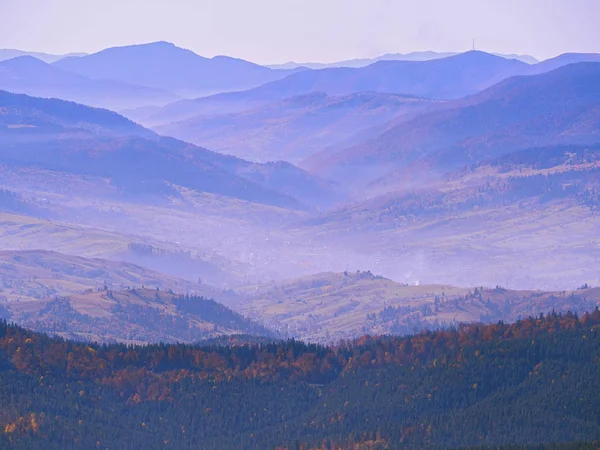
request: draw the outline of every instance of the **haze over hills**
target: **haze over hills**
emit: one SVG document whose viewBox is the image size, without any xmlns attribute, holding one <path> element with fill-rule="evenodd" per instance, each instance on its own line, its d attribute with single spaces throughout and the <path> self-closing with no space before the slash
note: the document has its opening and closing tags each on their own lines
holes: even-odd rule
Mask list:
<svg viewBox="0 0 600 450">
<path fill-rule="evenodd" d="M 387 122 L 396 117 L 410 114 L 414 115 L 433 106 L 436 102 L 424 99 L 399 95 L 367 92 L 335 97 L 315 92 L 267 104 L 260 107 L 237 113 L 208 116 L 203 115 L 182 121 L 153 127 L 158 133 L 171 136 L 224 153 L 255 161 L 283 160 L 296 163 L 323 148 L 351 137 L 361 131 Z"/>
<path fill-rule="evenodd" d="M 322 201 L 322 194 L 327 192 L 327 185 L 292 166 L 271 165 L 255 168 L 252 163 L 218 154 L 171 138 L 161 137 L 115 113 L 59 100 L 48 100 L 0 92 L 0 105 L 8 111 L 0 118 L 3 147 L 0 153 L 0 161 L 15 167 L 26 167 L 109 178 L 113 186 L 124 194 L 165 195 L 174 193 L 171 183 L 197 190 L 267 204 L 303 208 L 301 203 L 288 195 L 272 189 L 277 187 L 270 182 L 275 177 L 267 177 L 263 185 L 250 180 L 262 171 L 272 172 L 281 167 L 288 172 L 296 172 L 297 184 L 289 183 L 290 179 L 286 174 L 286 184 L 279 187 L 289 193 L 293 192 L 304 199 L 315 198 Z"/>
<path fill-rule="evenodd" d="M 1 302 L 17 302 L 64 297 L 75 294 L 82 294 L 86 291 L 95 291 L 107 289 L 120 290 L 144 286 L 149 289 L 174 290 L 214 298 L 226 298 L 226 294 L 217 289 L 205 284 L 202 285 L 173 277 L 129 263 L 112 261 L 96 258 L 87 258 L 50 251 L 38 250 L 8 251 L 0 249 L 0 277 L 2 281 Z"/>
<path fill-rule="evenodd" d="M 302 67 L 306 67 L 312 69 L 319 69 L 339 67 L 351 67 L 355 68 L 362 67 L 372 64 L 378 61 L 387 60 L 414 61 L 425 61 L 453 56 L 459 54 L 459 52 L 446 52 L 422 51 L 421 52 L 397 53 L 389 53 L 373 58 L 355 59 L 330 63 L 297 63 L 292 61 L 284 64 L 270 65 L 268 67 L 276 69 L 292 69 Z M 494 53 L 492 54 L 509 59 L 516 59 L 529 64 L 535 64 L 539 62 L 537 59 L 529 55 L 506 54 Z"/>
<path fill-rule="evenodd" d="M 93 106 L 117 109 L 133 108 L 145 105 L 162 105 L 176 101 L 179 97 L 165 90 L 150 88 L 113 80 L 96 80 L 64 70 L 44 62 L 31 56 L 22 56 L 0 62 L 0 89 L 8 91 L 42 97 L 54 97 L 86 104 Z"/>
<path fill-rule="evenodd" d="M 0 43 L 7 47 L 37 48 L 40 52 L 0 49 L 0 450 L 157 449 L 258 450 L 600 450 L 600 141 L 600 52 L 598 0 L 574 2 L 372 1 L 106 1 L 94 9 L 74 0 L 39 1 L 1 0 Z M 472 47 L 458 53 L 435 50 Z"/>
<path fill-rule="evenodd" d="M 162 241 L 174 239 L 172 229 L 178 230 L 176 238 L 181 248 L 207 252 L 212 248 L 223 258 L 225 267 L 236 272 L 235 283 L 247 276 L 248 281 L 278 279 L 330 270 L 342 270 L 346 267 L 368 267 L 393 279 L 409 282 L 427 279 L 431 283 L 446 283 L 494 285 L 508 279 L 507 285 L 522 287 L 550 286 L 560 288 L 593 281 L 593 247 L 587 248 L 587 234 L 580 232 L 594 226 L 593 211 L 573 195 L 565 202 L 555 195 L 552 203 L 531 203 L 530 209 L 522 209 L 520 200 L 486 203 L 484 209 L 476 211 L 479 202 L 470 201 L 469 196 L 477 197 L 486 184 L 479 182 L 472 186 L 455 186 L 450 192 L 457 192 L 458 199 L 447 202 L 442 195 L 435 195 L 433 205 L 462 205 L 458 217 L 453 209 L 441 207 L 433 216 L 422 209 L 431 200 L 430 193 L 414 192 L 416 208 L 411 208 L 413 200 L 402 196 L 392 203 L 394 214 L 388 215 L 390 205 L 381 207 L 365 204 L 355 209 L 348 207 L 331 213 L 326 212 L 312 218 L 281 208 L 265 208 L 238 201 L 190 192 L 177 188 L 171 192 L 181 196 L 159 206 L 105 196 L 95 207 L 85 203 L 85 212 L 74 219 L 73 212 L 97 192 L 92 190 L 88 197 L 73 201 L 60 197 L 35 179 L 42 175 L 13 169 L 13 173 L 5 176 L 9 186 L 20 186 L 18 192 L 39 205 L 39 198 L 50 199 L 56 207 L 67 208 L 71 215 L 61 216 L 96 228 L 115 227 L 134 235 L 142 231 Z M 531 221 L 540 221 L 539 232 L 547 244 L 542 247 L 529 234 Z M 342 188 L 356 189 L 364 180 L 354 177 L 345 177 Z M 566 245 L 561 237 L 566 229 L 576 237 Z M 44 194 L 23 190 L 31 183 Z M 527 265 L 516 275 L 508 268 Z M 262 180 L 276 180 L 259 170 Z M 456 223 L 469 223 L 469 230 L 457 227 Z M 234 158 L 217 159 L 224 162 L 241 161 Z M 577 189 L 577 195 L 585 195 L 585 189 Z M 536 92 L 533 81 L 527 89 Z M 152 215 L 152 221 L 143 218 L 148 214 Z M 502 188 L 501 182 L 491 192 Z M 536 189 L 545 184 L 536 182 Z M 578 176 L 573 170 L 568 176 Z M 387 180 L 381 180 L 387 190 Z M 424 186 L 416 184 L 417 191 Z M 388 187 L 393 191 L 397 185 Z"/>
<path fill-rule="evenodd" d="M 22 56 L 31 56 L 47 63 L 52 63 L 66 57 L 76 57 L 85 56 L 87 53 L 70 53 L 62 55 L 58 55 L 38 52 L 32 52 L 15 49 L 0 49 L 0 61 L 11 59 Z"/>
<path fill-rule="evenodd" d="M 402 157 L 398 150 L 405 141 L 414 147 L 416 159 L 423 158 L 427 152 L 452 146 L 462 139 L 471 139 L 479 133 L 488 143 L 469 141 L 471 146 L 482 152 L 493 151 L 490 146 L 511 150 L 511 145 L 521 148 L 533 145 L 596 142 L 593 124 L 577 132 L 576 117 L 548 118 L 548 124 L 555 120 L 570 125 L 573 130 L 568 134 L 557 129 L 547 132 L 540 128 L 533 136 L 521 128 L 540 126 L 535 123 L 525 124 L 523 118 L 533 114 L 542 116 L 557 113 L 565 115 L 577 100 L 570 96 L 576 96 L 585 103 L 595 98 L 592 92 L 588 97 L 585 86 L 577 92 L 564 92 L 562 100 L 557 99 L 558 92 L 551 93 L 547 103 L 534 104 L 530 93 L 539 82 L 539 89 L 553 90 L 553 86 L 545 86 L 542 78 L 529 75 L 514 79 L 525 83 L 520 91 L 501 91 L 509 88 L 508 81 L 490 89 L 486 95 L 496 95 L 495 100 L 486 99 L 480 94 L 461 100 L 435 102 L 387 94 L 365 93 L 334 97 L 315 92 L 279 101 L 264 102 L 254 95 L 260 88 L 236 94 L 228 94 L 173 104 L 162 109 L 162 113 L 151 117 L 150 122 L 168 120 L 171 115 L 190 114 L 194 104 L 203 112 L 194 118 L 153 127 L 159 132 L 222 151 L 255 160 L 284 159 L 300 164 L 309 171 L 339 181 L 352 173 L 352 166 L 369 174 L 363 181 L 384 176 Z M 367 160 L 370 152 L 379 152 L 378 146 L 391 156 L 379 163 Z M 489 138 L 488 134 L 492 129 L 519 136 L 521 143 L 509 142 L 510 136 Z M 449 119 L 454 116 L 457 121 L 458 107 L 463 114 L 472 114 L 461 119 L 467 128 L 459 133 L 458 125 Z M 344 168 L 344 158 L 354 152 L 358 155 L 364 153 L 366 159 L 353 163 L 349 157 L 347 173 Z M 446 156 L 455 167 L 470 163 L 471 159 L 458 159 L 453 156 Z M 225 114 L 220 108 L 243 111 Z M 581 120 L 592 120 L 590 115 L 582 112 Z M 511 124 L 521 127 L 512 131 L 504 128 Z M 419 132 L 421 126 L 432 127 L 432 130 Z M 335 166 L 331 170 L 323 169 L 329 162 Z M 492 128 L 475 128 L 485 126 L 486 119 Z M 514 96 L 522 96 L 520 103 L 516 103 Z M 340 168 L 335 167 L 336 157 L 340 160 Z M 569 106 L 565 108 L 560 106 L 565 100 Z M 591 55 L 579 55 L 588 59 Z M 564 76 L 569 76 L 565 67 Z M 498 108 L 507 108 L 502 113 Z M 502 116 L 496 120 L 494 114 Z"/>
<path fill-rule="evenodd" d="M 312 91 L 321 91 L 331 95 L 342 95 L 365 91 L 394 93 L 440 99 L 456 98 L 477 92 L 507 77 L 524 71 L 530 66 L 519 61 L 506 59 L 478 51 L 472 51 L 447 57 L 426 61 L 381 61 L 366 67 L 357 69 L 347 68 L 326 69 L 295 74 L 283 80 L 272 83 L 254 90 L 254 96 L 270 92 L 277 92 L 286 97 Z"/>
<path fill-rule="evenodd" d="M 180 48 L 168 42 L 155 42 L 146 44 L 109 48 L 87 56 L 74 58 L 65 58 L 55 63 L 56 67 L 67 70 L 95 79 L 110 79 L 169 91 L 184 97 L 200 96 L 220 92 L 247 89 L 284 77 L 292 72 L 281 70 L 274 70 L 239 59 L 223 56 L 218 56 L 210 59 L 200 56 L 189 50 Z"/>
<path fill-rule="evenodd" d="M 481 52 L 468 52 L 463 54 L 429 61 L 381 61 L 363 68 L 336 68 L 305 71 L 290 75 L 283 79 L 241 92 L 224 93 L 199 99 L 179 101 L 161 108 L 144 108 L 125 112 L 127 116 L 147 126 L 157 126 L 198 116 L 217 115 L 247 111 L 274 102 L 319 91 L 330 96 L 344 96 L 362 92 L 368 92 L 440 99 L 458 98 L 476 92 L 512 75 L 524 72 L 530 66 L 519 61 L 506 59 Z"/>
<path fill-rule="evenodd" d="M 422 163 L 421 170 L 423 176 L 433 176 L 480 160 L 528 147 L 571 143 L 575 144 L 594 143 L 600 140 L 596 123 L 600 99 L 599 83 L 600 75 L 600 63 L 580 63 L 560 68 L 546 74 L 510 78 L 474 96 L 446 105 L 443 110 L 425 114 L 390 128 L 380 136 L 355 147 L 321 156 L 317 153 L 302 165 L 322 175 L 327 174 L 333 178 L 360 171 L 365 175 L 361 180 L 368 180 L 370 176 L 384 177 L 393 171 Z M 417 176 L 415 169 L 411 169 L 412 176 Z"/>
<path fill-rule="evenodd" d="M 0 183 L 11 186 L 27 204 L 42 204 L 47 217 L 41 218 L 34 212 L 12 213 L 0 207 L 0 249 L 9 253 L 51 251 L 74 259 L 76 255 L 88 259 L 133 264 L 157 275 L 154 282 L 146 280 L 146 285 L 198 293 L 221 301 L 221 292 L 203 290 L 213 284 L 223 287 L 241 283 L 249 268 L 246 261 L 234 261 L 223 256 L 224 251 L 219 244 L 219 236 L 240 250 L 245 239 L 258 228 L 249 217 L 258 216 L 265 218 L 260 227 L 266 228 L 264 222 L 275 222 L 280 215 L 263 205 L 242 202 L 206 194 L 190 199 L 190 205 L 185 208 L 178 204 L 154 205 L 138 204 L 108 197 L 98 186 L 98 180 L 76 178 L 60 173 L 31 171 L 23 172 L 13 169 L 13 177 L 7 177 L 5 171 L 1 171 Z M 63 275 L 76 290 L 67 293 L 79 292 L 84 288 L 101 286 L 103 280 L 73 280 L 72 272 Z M 42 257 L 25 259 L 43 262 L 44 270 L 54 267 L 69 267 L 68 262 L 60 263 L 60 258 Z M 114 275 L 113 289 L 137 284 L 121 275 Z M 79 265 L 107 270 L 104 265 L 82 260 Z M 128 274 L 144 281 L 145 274 L 138 270 Z M 200 279 L 202 288 L 192 288 L 190 284 L 197 285 Z M 172 236 L 172 229 L 178 229 L 178 236 Z M 55 281 L 51 289 L 63 284 Z M 147 217 L 152 217 L 151 228 Z M 159 279 L 166 284 L 157 284 Z M 216 230 L 224 234 L 218 236 Z"/>
<path fill-rule="evenodd" d="M 600 62 L 600 54 L 596 53 L 567 53 L 542 61 L 531 68 L 531 73 L 533 74 L 547 72 L 569 64 L 584 62 Z"/>
<path fill-rule="evenodd" d="M 455 99 L 476 93 L 506 78 L 517 75 L 539 74 L 573 62 L 597 61 L 597 54 L 567 54 L 538 64 L 530 65 L 517 60 L 511 60 L 478 51 L 469 52 L 427 61 L 381 61 L 366 67 L 356 68 L 332 68 L 300 72 L 253 89 L 239 92 L 226 93 L 191 100 L 187 99 L 162 107 L 148 107 L 125 111 L 127 116 L 147 126 L 159 126 L 196 117 L 220 115 L 244 112 L 293 97 L 319 92 L 332 96 L 341 96 L 364 92 L 372 92 L 424 97 L 432 99 Z"/>
<path fill-rule="evenodd" d="M 360 69 L 330 69 L 300 72 L 249 90 L 130 111 L 129 116 L 147 115 L 142 122 L 159 124 L 154 130 L 197 143 L 200 147 L 158 134 L 117 114 L 66 102 L 5 93 L 1 94 L 0 207 L 5 217 L 2 249 L 43 249 L 130 262 L 180 278 L 238 288 L 251 302 L 234 306 L 260 320 L 261 307 L 283 331 L 323 339 L 323 326 L 333 327 L 341 338 L 356 335 L 380 305 L 366 293 L 380 288 L 363 286 L 364 299 L 350 288 L 322 308 L 307 297 L 292 301 L 293 288 L 264 295 L 265 285 L 316 273 L 369 268 L 401 284 L 473 285 L 565 289 L 597 281 L 594 228 L 600 183 L 597 174 L 597 63 L 570 64 L 550 72 L 530 75 L 531 65 L 478 52 L 468 53 L 425 62 L 385 61 Z M 377 332 L 410 329 L 409 320 L 425 320 L 422 313 L 396 316 L 404 325 L 371 320 Z M 452 308 L 445 314 L 476 321 L 477 314 L 503 316 L 484 305 L 464 311 Z M 444 98 L 435 100 L 419 96 L 377 91 L 403 88 Z M 260 161 L 279 160 L 303 161 L 304 171 L 285 161 L 257 163 L 215 152 L 226 152 Z M 289 305 L 289 313 L 280 311 L 280 304 L 265 304 L 268 297 Z M 552 64 L 567 64 L 571 59 L 565 56 Z M 161 126 L 162 120 L 186 119 Z M 526 296 L 523 305 L 530 305 L 534 298 Z M 397 306 L 411 301 L 403 296 Z"/>
</svg>

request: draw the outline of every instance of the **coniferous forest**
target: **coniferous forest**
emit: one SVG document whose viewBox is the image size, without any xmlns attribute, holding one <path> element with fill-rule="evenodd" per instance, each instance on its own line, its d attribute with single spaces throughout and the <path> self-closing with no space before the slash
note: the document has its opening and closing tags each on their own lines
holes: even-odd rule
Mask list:
<svg viewBox="0 0 600 450">
<path fill-rule="evenodd" d="M 0 323 L 0 449 L 122 449 L 126 448 L 169 449 L 384 449 L 407 448 L 598 448 L 594 440 L 600 438 L 600 310 L 582 316 L 550 314 L 509 324 L 471 325 L 405 337 L 366 337 L 328 347 L 291 340 L 227 346 L 158 345 L 138 346 L 81 344 L 33 332 L 5 322 Z"/>
</svg>

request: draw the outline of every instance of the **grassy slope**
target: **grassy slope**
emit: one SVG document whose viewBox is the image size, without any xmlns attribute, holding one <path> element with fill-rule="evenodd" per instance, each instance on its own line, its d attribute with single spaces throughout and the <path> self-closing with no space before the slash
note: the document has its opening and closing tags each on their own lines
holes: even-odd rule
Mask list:
<svg viewBox="0 0 600 450">
<path fill-rule="evenodd" d="M 559 292 L 525 290 L 521 291 L 485 288 L 462 288 L 445 285 L 406 285 L 365 272 L 357 273 L 324 273 L 287 281 L 246 287 L 237 291 L 240 296 L 248 299 L 236 306 L 250 317 L 259 318 L 266 324 L 297 337 L 313 341 L 331 341 L 366 334 L 404 333 L 418 331 L 425 327 L 461 322 L 511 320 L 556 310 L 560 311 L 593 309 L 600 301 L 600 288 L 573 291 Z M 439 304 L 436 309 L 436 296 Z"/>
<path fill-rule="evenodd" d="M 234 334 L 257 334 L 261 336 L 271 336 L 270 331 L 256 325 L 212 300 L 193 298 L 189 300 L 197 309 L 181 309 L 176 302 L 180 295 L 159 289 L 139 288 L 118 291 L 106 290 L 89 290 L 62 298 L 23 299 L 3 304 L 11 312 L 10 319 L 32 329 L 47 332 L 74 339 L 102 342 L 144 343 L 151 342 L 194 342 Z"/>
<path fill-rule="evenodd" d="M 130 286 L 143 286 L 183 292 L 190 292 L 215 298 L 221 292 L 208 285 L 202 285 L 171 277 L 133 264 L 93 258 L 86 258 L 49 251 L 38 250 L 20 251 L 0 251 L 0 273 L 3 283 L 1 294 L 5 301 L 27 301 L 65 295 L 80 294 L 90 289 L 95 290 L 106 286 L 111 289 L 123 289 Z"/>
</svg>

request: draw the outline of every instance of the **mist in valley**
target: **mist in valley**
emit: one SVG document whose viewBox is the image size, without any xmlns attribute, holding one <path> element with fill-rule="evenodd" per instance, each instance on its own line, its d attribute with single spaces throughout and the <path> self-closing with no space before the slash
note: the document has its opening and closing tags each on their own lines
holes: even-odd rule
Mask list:
<svg viewBox="0 0 600 450">
<path fill-rule="evenodd" d="M 0 2 L 0 449 L 394 450 L 432 448 L 597 449 L 600 430 L 598 381 L 600 344 L 600 11 L 596 0 L 503 2 L 464 0 L 399 1 L 144 1 L 4 0 Z"/>
</svg>

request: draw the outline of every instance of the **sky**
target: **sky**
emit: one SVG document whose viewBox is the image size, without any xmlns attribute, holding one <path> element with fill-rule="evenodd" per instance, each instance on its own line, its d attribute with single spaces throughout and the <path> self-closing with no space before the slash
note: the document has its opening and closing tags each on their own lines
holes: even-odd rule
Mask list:
<svg viewBox="0 0 600 450">
<path fill-rule="evenodd" d="M 0 47 L 61 54 L 71 52 L 94 52 L 108 47 L 158 41 L 168 41 L 207 57 L 223 54 L 265 64 L 283 63 L 292 60 L 299 62 L 325 62 L 372 57 L 387 53 L 402 53 L 427 50 L 444 51 L 464 51 L 470 49 L 474 37 L 477 49 L 490 52 L 528 54 L 543 59 L 567 52 L 600 52 L 600 0 L 0 0 Z"/>
</svg>

